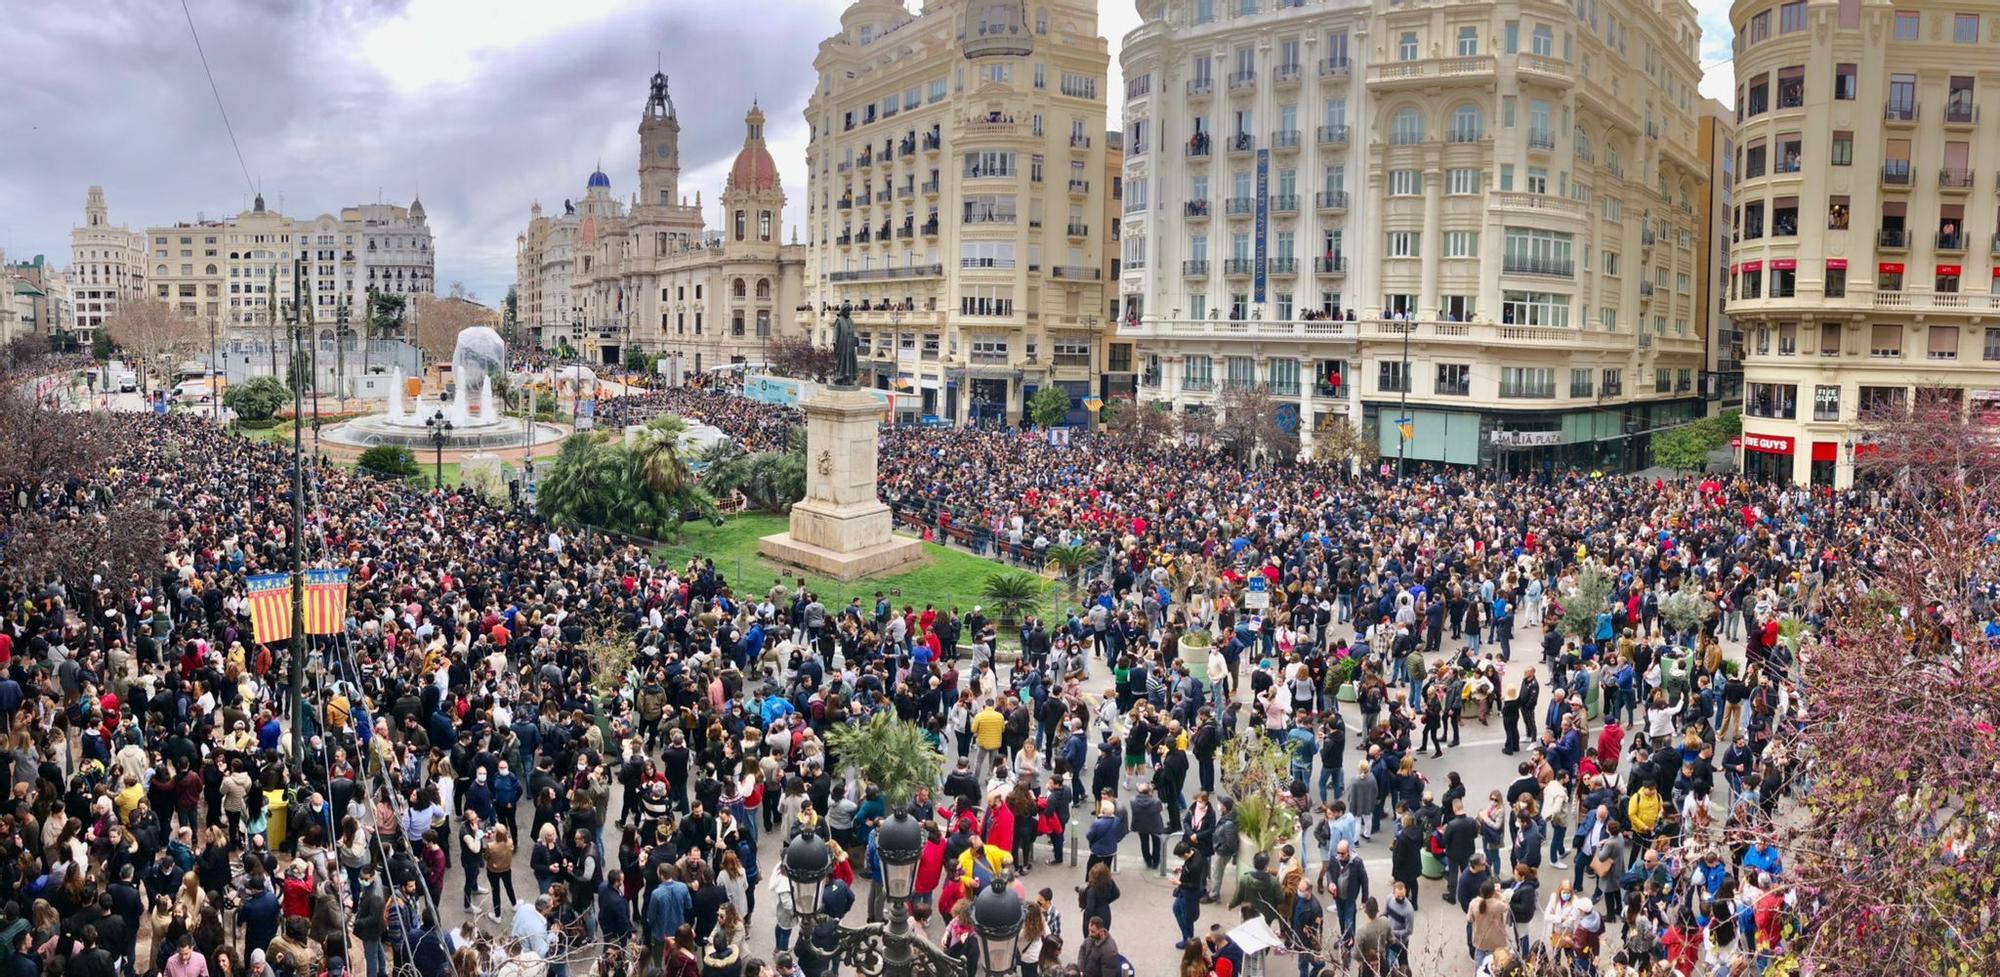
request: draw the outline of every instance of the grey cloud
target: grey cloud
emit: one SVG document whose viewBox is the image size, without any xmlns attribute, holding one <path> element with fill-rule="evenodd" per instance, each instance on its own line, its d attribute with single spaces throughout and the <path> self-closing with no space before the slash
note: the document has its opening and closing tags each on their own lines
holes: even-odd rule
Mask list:
<svg viewBox="0 0 2000 977">
<path fill-rule="evenodd" d="M 683 3 L 645 4 L 606 21 L 543 36 L 504 52 L 481 55 L 471 80 L 408 94 L 361 57 L 351 40 L 403 7 L 399 2 L 288 3 L 281 0 L 190 0 L 196 21 L 250 172 L 273 206 L 303 217 L 378 198 L 405 203 L 419 188 L 438 239 L 439 282 L 460 280 L 488 301 L 497 301 L 513 278 L 513 241 L 537 199 L 549 210 L 582 191 L 584 180 L 600 159 L 618 194 L 630 195 L 636 181 L 638 123 L 657 50 L 663 56 L 682 126 L 683 189 L 711 202 L 742 138 L 742 118 L 754 94 L 762 100 L 773 144 L 803 146 L 802 110 L 813 81 L 811 61 L 819 39 L 837 28 L 837 4 L 825 0 L 759 1 L 749 11 Z M 40 252 L 67 264 L 69 228 L 79 219 L 86 186 L 105 185 L 114 221 L 137 226 L 236 213 L 249 196 L 177 2 L 119 1 L 22 7 L 0 35 L 0 84 L 10 95 L 10 146 L 0 157 L 0 244 L 11 258 Z M 774 151 L 799 214 L 803 215 L 803 158 Z"/>
</svg>

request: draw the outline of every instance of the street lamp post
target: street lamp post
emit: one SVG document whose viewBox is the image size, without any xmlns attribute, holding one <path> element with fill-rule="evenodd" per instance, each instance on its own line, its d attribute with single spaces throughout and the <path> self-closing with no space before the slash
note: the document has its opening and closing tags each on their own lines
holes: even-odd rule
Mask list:
<svg viewBox="0 0 2000 977">
<path fill-rule="evenodd" d="M 453 422 L 447 418 L 441 408 L 435 411 L 432 417 L 426 420 L 426 426 L 429 431 L 429 437 L 434 447 L 434 487 L 442 489 L 441 461 L 442 451 L 454 427 Z"/>
<path fill-rule="evenodd" d="M 909 905 L 925 838 L 921 821 L 901 810 L 883 821 L 875 838 L 883 867 L 883 890 L 889 905 L 886 921 L 850 926 L 838 924 L 838 957 L 861 973 L 897 977 L 1001 977 L 1015 973 L 1018 960 L 1018 938 L 1027 909 L 1024 901 L 1009 888 L 1010 877 L 1000 875 L 973 900 L 973 922 L 979 944 L 978 966 L 971 968 L 910 926 Z M 822 909 L 822 888 L 832 869 L 831 853 L 825 838 L 807 832 L 788 841 L 780 858 L 805 937 L 799 949 L 812 951 L 810 932 L 826 916 Z"/>
</svg>

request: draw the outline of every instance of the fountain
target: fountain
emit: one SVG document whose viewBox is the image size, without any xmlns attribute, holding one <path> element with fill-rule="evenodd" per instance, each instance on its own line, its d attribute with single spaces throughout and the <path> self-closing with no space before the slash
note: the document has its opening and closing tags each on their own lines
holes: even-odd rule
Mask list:
<svg viewBox="0 0 2000 977">
<path fill-rule="evenodd" d="M 529 421 L 504 414 L 496 400 L 491 379 L 505 364 L 504 343 L 490 327 L 473 327 L 459 332 L 453 356 L 454 395 L 450 398 L 407 398 L 401 368 L 395 373 L 386 411 L 349 420 L 328 429 L 323 436 L 334 443 L 365 448 L 389 443 L 423 451 L 436 448 L 428 422 L 440 413 L 453 425 L 442 447 L 454 451 L 514 448 L 533 444 L 550 444 L 565 438 L 569 432 L 559 425 L 535 422 L 531 433 Z"/>
</svg>

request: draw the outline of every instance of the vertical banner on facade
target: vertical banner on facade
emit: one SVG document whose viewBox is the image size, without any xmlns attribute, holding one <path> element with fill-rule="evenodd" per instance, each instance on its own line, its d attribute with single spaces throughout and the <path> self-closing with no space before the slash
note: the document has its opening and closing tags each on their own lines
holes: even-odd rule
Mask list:
<svg viewBox="0 0 2000 977">
<path fill-rule="evenodd" d="M 1267 278 L 1266 273 L 1268 213 L 1269 149 L 1259 149 L 1257 155 L 1255 196 L 1254 243 L 1254 291 L 1253 302 L 1261 304 L 1266 301 Z"/>
</svg>

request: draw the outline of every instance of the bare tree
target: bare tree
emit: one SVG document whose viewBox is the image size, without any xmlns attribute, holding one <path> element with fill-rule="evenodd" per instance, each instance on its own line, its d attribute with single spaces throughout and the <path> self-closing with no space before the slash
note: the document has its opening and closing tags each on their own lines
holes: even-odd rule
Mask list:
<svg viewBox="0 0 2000 977">
<path fill-rule="evenodd" d="M 57 481 L 99 470 L 111 456 L 115 442 L 108 429 L 108 419 L 89 413 L 63 412 L 43 408 L 22 388 L 0 391 L 0 469 L 15 478 L 32 478 Z"/>
<path fill-rule="evenodd" d="M 1106 426 L 1107 433 L 1115 440 L 1133 449 L 1159 448 L 1174 433 L 1174 415 L 1169 404 L 1157 401 L 1143 402 L 1128 398 L 1117 398 L 1109 406 L 1109 420 Z"/>
<path fill-rule="evenodd" d="M 433 362 L 448 362 L 453 354 L 458 334 L 464 329 L 483 325 L 497 328 L 500 324 L 498 312 L 459 295 L 446 296 L 417 295 L 414 302 L 416 327 L 413 341 Z M 456 290 L 462 292 L 462 286 L 454 285 Z"/>
<path fill-rule="evenodd" d="M 1359 465 L 1365 465 L 1374 461 L 1379 455 L 1378 445 L 1366 438 L 1358 428 L 1344 418 L 1336 417 L 1316 428 L 1312 449 L 1315 458 L 1322 461 L 1349 462 Z"/>
<path fill-rule="evenodd" d="M 773 373 L 798 379 L 820 379 L 829 374 L 835 364 L 832 350 L 814 345 L 809 337 L 802 335 L 781 335 L 771 339 L 766 346 L 766 362 Z"/>
<path fill-rule="evenodd" d="M 1229 385 L 1223 389 L 1218 405 L 1220 416 L 1215 427 L 1215 436 L 1221 448 L 1239 460 L 1249 460 L 1260 448 L 1273 460 L 1291 461 L 1297 456 L 1299 444 L 1295 424 L 1290 430 L 1281 422 L 1278 413 L 1279 405 L 1264 386 L 1257 385 Z"/>
<path fill-rule="evenodd" d="M 147 377 L 145 366 L 160 368 L 170 375 L 175 357 L 203 348 L 207 341 L 209 332 L 193 316 L 185 314 L 156 299 L 143 297 L 119 303 L 119 309 L 105 324 L 104 328 L 113 341 L 145 365 L 137 369 L 143 393 Z"/>
</svg>

